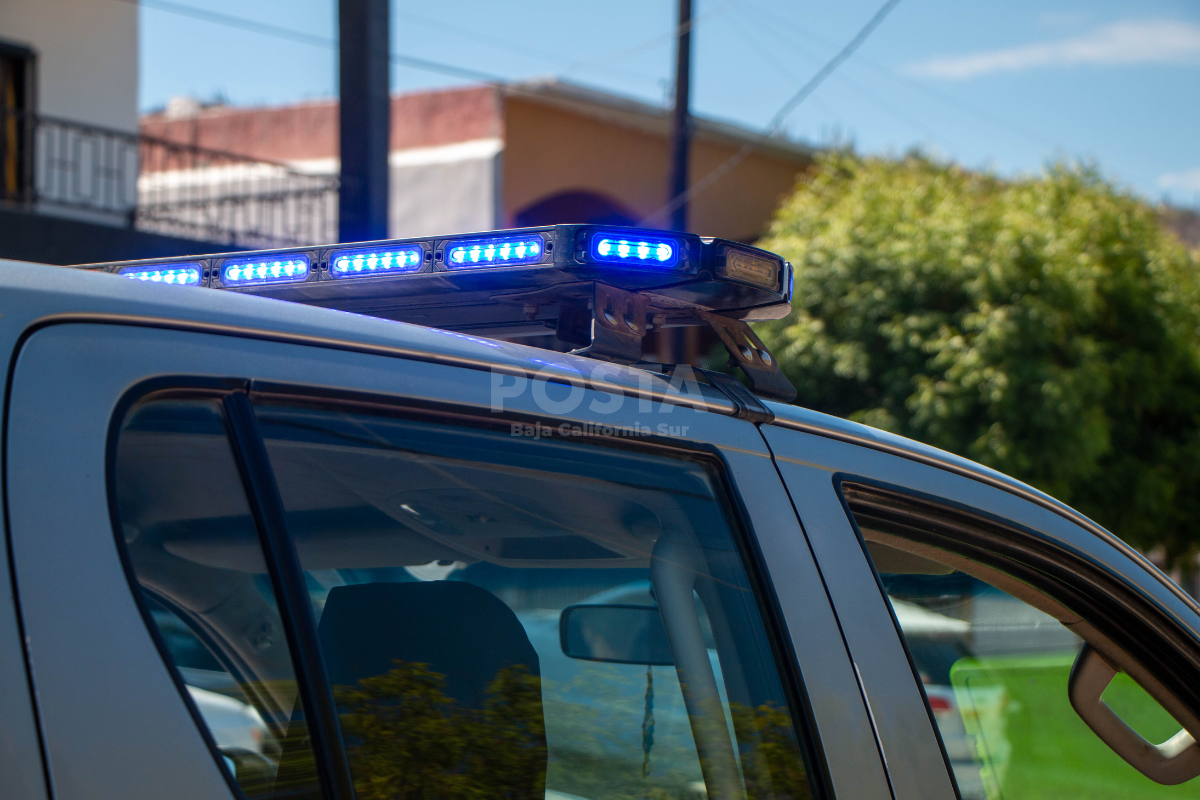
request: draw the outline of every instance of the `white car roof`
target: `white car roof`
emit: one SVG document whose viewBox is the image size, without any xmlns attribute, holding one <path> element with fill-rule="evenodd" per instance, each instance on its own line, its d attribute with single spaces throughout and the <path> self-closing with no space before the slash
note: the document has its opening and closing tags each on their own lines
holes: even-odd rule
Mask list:
<svg viewBox="0 0 1200 800">
<path fill-rule="evenodd" d="M 261 337 L 276 337 L 326 346 L 384 353 L 470 367 L 546 377 L 553 380 L 583 382 L 596 388 L 647 394 L 725 414 L 735 414 L 734 404 L 713 388 L 696 383 L 700 395 L 680 393 L 666 378 L 641 370 L 533 347 L 411 324 L 235 292 L 132 281 L 110 273 L 0 260 L 0 343 L 10 358 L 17 340 L 27 328 L 52 317 L 191 327 Z"/>
<path fill-rule="evenodd" d="M 532 347 L 411 324 L 235 292 L 132 281 L 110 273 L 13 261 L 0 260 L 0 345 L 9 362 L 22 335 L 43 324 L 69 320 L 158 325 L 300 342 L 321 346 L 386 354 L 569 382 L 581 382 L 593 388 L 655 398 L 732 416 L 737 410 L 731 401 L 709 385 L 693 384 L 693 394 L 683 394 L 663 376 L 632 368 Z M 764 401 L 776 417 L 775 425 L 846 441 L 931 464 L 995 485 L 1058 511 L 1109 539 L 1118 539 L 1063 504 L 1036 489 L 966 459 L 890 433 L 797 406 Z M 4 363 L 6 380 L 12 365 Z"/>
</svg>

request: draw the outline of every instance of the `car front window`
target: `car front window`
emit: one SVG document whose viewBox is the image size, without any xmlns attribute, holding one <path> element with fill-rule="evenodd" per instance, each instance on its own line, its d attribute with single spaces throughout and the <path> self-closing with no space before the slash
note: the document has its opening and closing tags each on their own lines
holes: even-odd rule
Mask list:
<svg viewBox="0 0 1200 800">
<path fill-rule="evenodd" d="M 933 504 L 926 515 L 905 517 L 908 507 L 891 493 L 845 484 L 852 513 L 904 638 L 962 800 L 1036 800 L 1065 797 L 1146 799 L 1196 797 L 1200 780 L 1186 775 L 1178 786 L 1156 782 L 1121 757 L 1084 722 L 1070 698 L 1084 640 L 1077 634 L 1096 635 L 1086 620 L 1025 581 L 1015 579 L 997 564 L 985 564 L 964 555 L 963 535 L 944 537 L 961 551 L 944 550 L 929 544 L 953 511 Z M 1181 725 L 1129 675 L 1119 671 L 1103 691 L 1103 702 L 1142 737 L 1156 744 L 1179 734 Z M 1076 579 L 1075 592 L 1083 593 L 1084 580 Z"/>
</svg>

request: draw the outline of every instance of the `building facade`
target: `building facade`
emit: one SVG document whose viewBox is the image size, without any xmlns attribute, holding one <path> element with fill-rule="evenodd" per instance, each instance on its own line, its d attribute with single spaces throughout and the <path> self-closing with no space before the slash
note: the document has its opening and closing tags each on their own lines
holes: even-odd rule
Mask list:
<svg viewBox="0 0 1200 800">
<path fill-rule="evenodd" d="M 338 111 L 336 99 L 270 108 L 203 107 L 194 101 L 172 101 L 163 112 L 138 118 L 138 10 L 135 3 L 97 0 L 5 0 L 0 3 L 0 257 L 62 264 L 335 241 L 337 235 Z M 553 80 L 416 92 L 392 97 L 389 168 L 389 236 L 408 237 L 570 222 L 663 226 L 669 143 L 669 112 L 663 108 Z M 737 154 L 740 161 L 690 203 L 690 229 L 705 234 L 751 242 L 764 232 L 777 204 L 812 160 L 808 147 L 713 120 L 694 120 L 691 175 L 697 181 Z"/>
<path fill-rule="evenodd" d="M 0 258 L 65 264 L 313 242 L 325 218 L 336 218 L 337 178 L 299 174 L 283 165 L 259 162 L 234 153 L 213 152 L 189 144 L 151 139 L 138 132 L 138 4 L 108 0 L 3 0 L 0 4 Z M 206 178 L 199 186 L 189 178 L 200 171 Z"/>
<path fill-rule="evenodd" d="M 666 215 L 654 216 L 666 201 L 669 114 L 662 108 L 572 85 L 547 81 L 420 92 L 394 96 L 391 105 L 389 231 L 391 237 L 427 236 L 508 227 L 577 222 L 662 226 Z M 813 159 L 811 148 L 777 137 L 762 141 L 756 132 L 711 120 L 695 119 L 691 169 L 693 180 L 702 178 L 748 146 L 754 147 L 727 173 L 690 203 L 690 229 L 705 234 L 751 242 L 763 233 L 778 203 Z M 190 115 L 166 112 L 142 118 L 142 135 L 283 163 L 305 174 L 334 175 L 338 170 L 338 122 L 336 101 L 321 101 L 274 108 L 198 108 Z"/>
</svg>

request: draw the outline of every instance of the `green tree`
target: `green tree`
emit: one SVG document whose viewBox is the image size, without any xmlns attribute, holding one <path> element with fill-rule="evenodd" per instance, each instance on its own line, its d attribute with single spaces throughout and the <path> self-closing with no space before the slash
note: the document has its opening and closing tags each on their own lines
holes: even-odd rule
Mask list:
<svg viewBox="0 0 1200 800">
<path fill-rule="evenodd" d="M 547 757 L 540 678 L 521 665 L 502 668 L 487 688 L 482 710 L 464 706 L 444 693 L 445 676 L 424 665 L 396 660 L 390 672 L 360 680 L 356 686 L 334 688 L 357 797 L 361 800 L 534 800 L 544 799 Z"/>
<path fill-rule="evenodd" d="M 1040 176 L 1008 180 L 969 171 L 916 154 L 900 159 L 861 158 L 845 151 L 825 155 L 782 207 L 763 246 L 784 255 L 796 266 L 794 311 L 786 320 L 759 326 L 806 406 L 887 429 L 981 462 L 1030 483 L 1073 505 L 1139 548 L 1163 545 L 1171 561 L 1195 554 L 1200 544 L 1200 284 L 1196 259 L 1163 227 L 1157 211 L 1108 183 L 1092 168 L 1057 164 Z"/>
<path fill-rule="evenodd" d="M 737 736 L 747 800 L 809 800 L 812 795 L 803 761 L 795 734 L 795 727 L 788 712 L 771 704 L 765 704 L 756 708 L 731 701 L 730 710 Z"/>
<path fill-rule="evenodd" d="M 444 675 L 429 670 L 425 664 L 410 664 L 397 661 L 394 668 L 385 674 L 361 680 L 356 688 L 339 687 L 335 690 L 338 702 L 342 709 L 341 720 L 358 798 L 365 800 L 418 800 L 472 797 L 469 781 L 461 767 L 473 734 L 474 721 L 443 693 Z"/>
</svg>

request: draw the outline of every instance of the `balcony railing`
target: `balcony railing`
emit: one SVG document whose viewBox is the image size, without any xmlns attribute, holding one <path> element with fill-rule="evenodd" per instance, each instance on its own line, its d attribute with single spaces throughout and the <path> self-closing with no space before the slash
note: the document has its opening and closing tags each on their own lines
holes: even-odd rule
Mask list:
<svg viewBox="0 0 1200 800">
<path fill-rule="evenodd" d="M 0 198 L 9 204 L 152 232 L 238 247 L 273 247 L 310 244 L 337 240 L 337 176 L 300 173 L 285 164 L 54 118 L 0 110 Z"/>
</svg>

